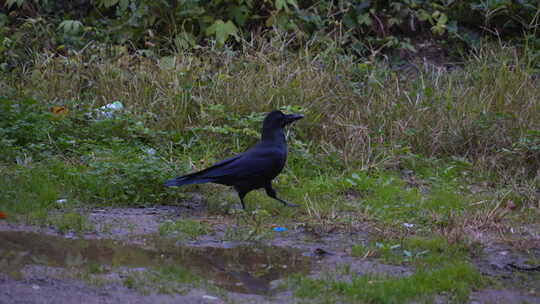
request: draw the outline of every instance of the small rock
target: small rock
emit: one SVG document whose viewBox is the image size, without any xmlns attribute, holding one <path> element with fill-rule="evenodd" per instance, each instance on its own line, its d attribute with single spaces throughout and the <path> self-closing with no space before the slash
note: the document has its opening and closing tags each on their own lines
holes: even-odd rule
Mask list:
<svg viewBox="0 0 540 304">
<path fill-rule="evenodd" d="M 512 200 L 508 200 L 506 203 L 506 208 L 510 210 L 514 210 L 517 206 Z"/>
<path fill-rule="evenodd" d="M 414 174 L 414 171 L 409 169 L 405 169 L 401 170 L 401 173 L 404 175 L 410 175 Z"/>
<path fill-rule="evenodd" d="M 314 250 L 314 254 L 318 255 L 319 256 L 330 255 L 334 255 L 334 254 L 325 250 L 321 248 L 317 248 Z"/>
</svg>

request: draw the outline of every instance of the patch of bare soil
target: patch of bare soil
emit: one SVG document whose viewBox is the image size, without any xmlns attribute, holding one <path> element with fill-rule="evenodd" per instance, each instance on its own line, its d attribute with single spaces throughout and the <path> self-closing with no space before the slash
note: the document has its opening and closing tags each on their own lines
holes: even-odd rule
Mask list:
<svg viewBox="0 0 540 304">
<path fill-rule="evenodd" d="M 234 229 L 234 225 L 219 217 L 212 218 L 186 208 L 161 206 L 154 208 L 106 208 L 89 210 L 88 217 L 96 231 L 79 235 L 71 233 L 61 235 L 51 228 L 37 227 L 0 221 L 0 303 L 225 303 L 295 303 L 291 293 L 280 286 L 284 278 L 294 273 L 303 273 L 317 278 L 327 271 L 348 267 L 347 275 L 341 279 L 348 280 L 351 275 L 372 273 L 393 276 L 409 276 L 413 271 L 407 267 L 383 264 L 373 260 L 351 257 L 350 250 L 352 244 L 365 243 L 369 236 L 367 232 L 314 234 L 301 226 L 282 232 L 271 231 L 271 238 L 250 242 L 224 239 L 226 229 Z M 540 260 L 540 249 L 529 248 L 526 254 L 512 248 L 491 244 L 474 263 L 482 273 L 497 280 L 501 285 L 473 293 L 469 303 L 540 303 L 540 272 L 523 270 Z M 183 218 L 198 219 L 212 224 L 213 231 L 197 240 L 163 237 L 159 235 L 160 224 L 167 219 L 178 220 Z M 204 283 L 193 284 L 189 282 L 174 283 L 161 272 L 179 266 L 202 278 Z"/>
<path fill-rule="evenodd" d="M 533 304 L 536 303 L 540 303 L 540 297 L 532 295 L 527 294 L 520 291 L 504 289 L 498 290 L 490 289 L 486 289 L 481 291 L 475 292 L 471 295 L 470 300 L 470 304 L 482 304 L 486 303 L 495 304 L 527 303 Z"/>
<path fill-rule="evenodd" d="M 208 295 L 203 291 L 194 289 L 183 295 L 177 294 L 171 295 L 163 294 L 141 295 L 127 288 L 117 285 L 98 288 L 89 285 L 82 281 L 74 280 L 65 280 L 53 279 L 46 277 L 36 277 L 20 280 L 15 280 L 7 278 L 0 280 L 0 303 L 20 304 L 27 303 L 52 304 L 75 303 L 99 304 L 114 303 L 152 304 L 157 303 L 226 303 L 218 297 Z"/>
<path fill-rule="evenodd" d="M 472 298 L 478 303 L 540 303 L 540 247 L 533 247 L 526 250 L 511 247 L 507 244 L 495 244 L 485 248 L 482 256 L 474 260 L 474 263 L 483 274 L 498 281 L 499 290 L 485 290 L 475 293 Z M 507 301 L 504 299 L 514 299 Z"/>
</svg>

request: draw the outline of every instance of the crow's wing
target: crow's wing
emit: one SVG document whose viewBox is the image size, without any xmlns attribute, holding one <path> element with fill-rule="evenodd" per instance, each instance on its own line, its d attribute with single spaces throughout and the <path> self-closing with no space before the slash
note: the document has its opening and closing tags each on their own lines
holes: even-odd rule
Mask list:
<svg viewBox="0 0 540 304">
<path fill-rule="evenodd" d="M 244 153 L 238 158 L 218 166 L 214 166 L 199 177 L 207 177 L 215 179 L 215 181 L 227 184 L 233 184 L 237 181 L 252 179 L 259 179 L 270 180 L 280 173 L 285 163 L 286 157 L 286 150 L 279 147 L 254 147 Z"/>
<path fill-rule="evenodd" d="M 242 154 L 240 154 L 221 161 L 207 168 L 197 172 L 178 177 L 171 179 L 166 181 L 164 185 L 167 186 L 178 186 L 190 184 L 197 184 L 209 182 L 213 182 L 214 181 L 212 177 L 211 178 L 209 173 L 214 170 L 218 171 L 217 170 L 221 167 L 226 165 L 242 157 Z"/>
<path fill-rule="evenodd" d="M 233 185 L 238 182 L 250 179 L 262 181 L 268 181 L 272 179 L 280 173 L 285 163 L 287 154 L 286 148 L 279 145 L 274 146 L 260 145 L 255 146 L 243 153 L 219 162 L 203 170 L 169 180 L 164 184 L 167 186 L 178 186 L 190 184 L 197 184 L 209 182 L 214 182 L 229 185 Z"/>
</svg>

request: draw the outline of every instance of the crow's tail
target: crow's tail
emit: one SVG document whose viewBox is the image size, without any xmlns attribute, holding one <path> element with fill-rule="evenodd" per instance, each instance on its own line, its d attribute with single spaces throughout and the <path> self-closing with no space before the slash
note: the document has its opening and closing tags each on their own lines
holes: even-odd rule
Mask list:
<svg viewBox="0 0 540 304">
<path fill-rule="evenodd" d="M 169 180 L 164 183 L 165 186 L 179 186 L 193 184 L 200 184 L 214 181 L 214 179 L 212 178 L 198 178 L 195 176 L 182 176 L 180 177 L 174 178 Z"/>
</svg>

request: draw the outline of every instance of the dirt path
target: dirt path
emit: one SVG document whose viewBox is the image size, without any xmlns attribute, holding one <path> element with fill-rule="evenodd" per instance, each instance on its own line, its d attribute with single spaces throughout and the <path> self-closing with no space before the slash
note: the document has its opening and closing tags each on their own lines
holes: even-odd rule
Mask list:
<svg viewBox="0 0 540 304">
<path fill-rule="evenodd" d="M 153 208 L 116 208 L 96 209 L 89 212 L 88 217 L 94 228 L 92 232 L 79 235 L 71 233 L 60 235 L 52 229 L 29 226 L 0 221 L 0 303 L 282 303 L 295 302 L 291 293 L 282 284 L 284 278 L 294 273 L 305 274 L 316 277 L 328 270 L 345 265 L 355 274 L 375 273 L 393 276 L 407 276 L 413 273 L 408 267 L 383 264 L 373 260 L 352 257 L 349 249 L 352 245 L 366 240 L 367 234 L 357 233 L 352 234 L 336 233 L 316 237 L 301 229 L 274 234 L 268 240 L 251 242 L 224 240 L 227 225 L 214 219 L 204 218 L 205 221 L 213 221 L 213 231 L 195 240 L 159 236 L 160 224 L 167 220 L 176 219 L 186 211 L 175 207 Z M 538 279 L 539 275 L 513 268 L 508 265 L 526 265 L 527 258 L 510 248 L 495 246 L 485 248 L 484 253 L 473 262 L 483 274 L 504 283 L 496 289 L 488 289 L 472 293 L 469 303 L 540 303 Z M 540 249 L 532 253 L 540 259 Z"/>
</svg>

